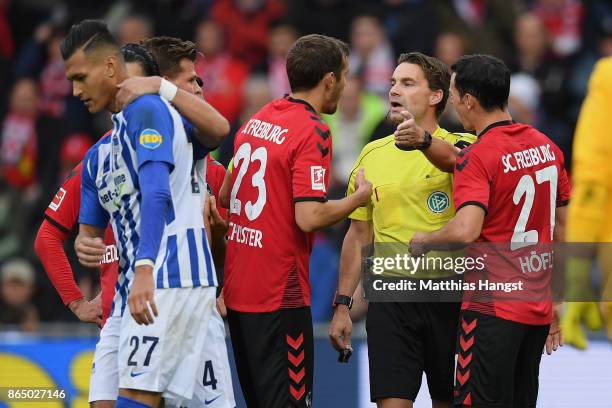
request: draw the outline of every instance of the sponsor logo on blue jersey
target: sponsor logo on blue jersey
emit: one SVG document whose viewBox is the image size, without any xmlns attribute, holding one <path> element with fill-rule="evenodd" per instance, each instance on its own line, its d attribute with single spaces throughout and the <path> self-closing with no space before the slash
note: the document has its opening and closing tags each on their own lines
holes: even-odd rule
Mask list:
<svg viewBox="0 0 612 408">
<path fill-rule="evenodd" d="M 157 130 L 149 128 L 142 131 L 139 138 L 139 141 L 142 146 L 148 149 L 153 150 L 157 148 L 161 145 L 163 141 L 162 136 Z"/>
</svg>

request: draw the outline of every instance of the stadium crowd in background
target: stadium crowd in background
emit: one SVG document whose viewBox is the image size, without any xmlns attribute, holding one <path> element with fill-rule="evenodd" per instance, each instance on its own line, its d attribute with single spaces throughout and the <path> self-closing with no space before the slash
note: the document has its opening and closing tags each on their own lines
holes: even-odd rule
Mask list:
<svg viewBox="0 0 612 408">
<path fill-rule="evenodd" d="M 591 73 L 599 57 L 612 56 L 612 4 L 605 0 L 442 0 L 434 2 L 425 0 L 173 0 L 167 1 L 125 0 L 86 2 L 71 0 L 45 2 L 0 0 L 0 264 L 1 272 L 0 310 L 16 309 L 15 316 L 2 316 L 0 323 L 14 323 L 28 329 L 36 321 L 76 320 L 59 299 L 34 254 L 33 242 L 45 208 L 70 168 L 80 161 L 88 147 L 110 127 L 107 113 L 91 116 L 71 92 L 59 51 L 59 43 L 70 25 L 85 18 L 104 18 L 122 43 L 138 41 L 152 35 L 170 35 L 193 40 L 202 54 L 195 67 L 203 82 L 204 97 L 230 121 L 232 131 L 215 155 L 226 166 L 232 153 L 233 135 L 244 121 L 266 103 L 289 91 L 284 67 L 288 48 L 298 36 L 311 33 L 333 35 L 348 42 L 351 50 L 349 82 L 335 114 L 325 118 L 333 132 L 334 159 L 329 198 L 344 196 L 351 166 L 366 143 L 393 133 L 393 126 L 385 121 L 389 80 L 399 53 L 417 51 L 436 56 L 450 66 L 463 54 L 486 52 L 502 58 L 512 69 L 512 84 L 509 107 L 514 119 L 536 126 L 562 148 L 569 166 L 574 129 Z M 313 320 L 328 321 L 332 313 L 330 306 L 337 280 L 338 255 L 347 224 L 342 224 L 317 234 L 311 260 Z M 97 271 L 85 269 L 71 259 L 81 290 L 89 297 L 96 295 L 99 278 Z M 462 131 L 461 123 L 448 106 L 439 123 L 449 131 Z M 23 299 L 7 296 L 5 285 L 23 285 Z"/>
</svg>

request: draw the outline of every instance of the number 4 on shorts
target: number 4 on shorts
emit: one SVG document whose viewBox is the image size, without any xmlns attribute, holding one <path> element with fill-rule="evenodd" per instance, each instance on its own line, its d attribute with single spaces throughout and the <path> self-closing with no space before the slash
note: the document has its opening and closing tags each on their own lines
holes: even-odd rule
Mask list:
<svg viewBox="0 0 612 408">
<path fill-rule="evenodd" d="M 210 360 L 205 361 L 205 362 L 203 378 L 203 386 L 211 386 L 213 390 L 217 390 L 217 381 L 214 374 L 213 365 L 211 360 Z"/>
</svg>

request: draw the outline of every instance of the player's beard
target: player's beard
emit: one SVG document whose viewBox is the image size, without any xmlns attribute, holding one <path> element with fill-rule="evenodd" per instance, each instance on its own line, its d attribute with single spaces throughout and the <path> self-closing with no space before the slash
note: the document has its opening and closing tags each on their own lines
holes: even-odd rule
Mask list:
<svg viewBox="0 0 612 408">
<path fill-rule="evenodd" d="M 393 114 L 391 111 L 391 109 L 389 109 L 386 115 L 385 119 L 389 122 L 397 126 L 398 125 L 403 122 L 404 118 L 400 115 L 402 114 Z"/>
<path fill-rule="evenodd" d="M 322 110 L 322 113 L 326 114 L 330 114 L 330 115 L 335 113 L 338 107 L 338 104 L 342 94 L 343 88 L 342 90 L 340 86 L 337 86 L 332 92 L 328 100 Z"/>
</svg>

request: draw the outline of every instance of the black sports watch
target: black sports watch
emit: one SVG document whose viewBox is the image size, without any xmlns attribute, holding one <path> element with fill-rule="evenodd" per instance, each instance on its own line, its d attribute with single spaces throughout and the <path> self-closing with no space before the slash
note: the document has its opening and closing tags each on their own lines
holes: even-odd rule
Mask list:
<svg viewBox="0 0 612 408">
<path fill-rule="evenodd" d="M 341 295 L 336 292 L 333 302 L 333 307 L 335 307 L 338 305 L 343 305 L 347 306 L 350 311 L 351 309 L 353 304 L 353 300 L 351 296 Z"/>
</svg>

